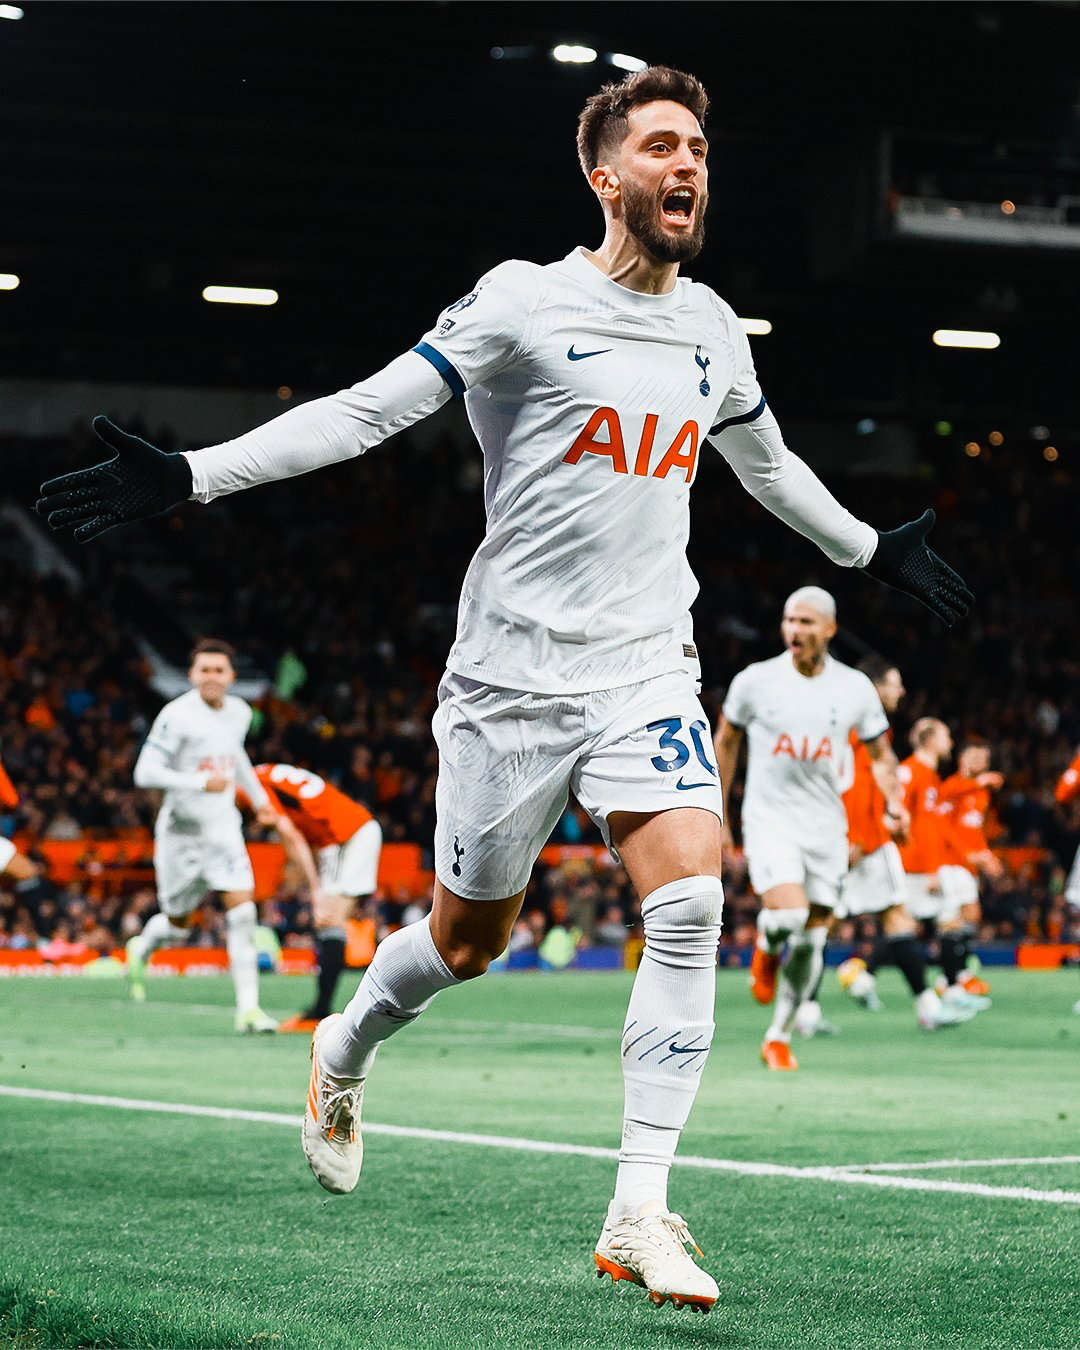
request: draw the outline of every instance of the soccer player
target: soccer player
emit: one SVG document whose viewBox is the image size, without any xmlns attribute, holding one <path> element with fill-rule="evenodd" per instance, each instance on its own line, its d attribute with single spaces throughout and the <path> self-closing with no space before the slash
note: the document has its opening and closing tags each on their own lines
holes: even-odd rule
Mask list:
<svg viewBox="0 0 1080 1350">
<path fill-rule="evenodd" d="M 868 677 L 830 656 L 828 646 L 837 629 L 834 597 L 818 586 L 805 586 L 792 593 L 785 602 L 781 627 L 785 653 L 751 665 L 735 676 L 729 688 L 715 745 L 726 806 L 744 733 L 748 736 L 748 762 L 741 822 L 751 881 L 761 900 L 751 982 L 752 995 L 761 1003 L 777 1002 L 760 1054 L 769 1070 L 795 1071 L 799 1066 L 789 1046 L 799 1004 L 821 975 L 826 939 L 848 866 L 847 821 L 843 807 L 840 774 L 852 730 L 865 746 L 888 813 L 903 821 L 902 796 L 882 702 Z"/>
<path fill-rule="evenodd" d="M 357 900 L 375 892 L 382 841 L 382 828 L 368 810 L 318 775 L 305 768 L 289 764 L 269 763 L 256 766 L 255 775 L 267 793 L 271 806 L 290 821 L 307 845 L 317 853 L 321 889 L 313 904 L 317 946 L 318 979 L 315 1001 L 308 1009 L 278 1025 L 279 1032 L 313 1032 L 320 1020 L 330 1015 L 336 986 L 345 963 L 346 923 L 353 913 Z M 293 839 L 285 837 L 288 854 L 303 866 Z"/>
<path fill-rule="evenodd" d="M 247 795 L 263 824 L 276 824 L 277 817 L 243 747 L 253 714 L 247 702 L 227 692 L 235 680 L 234 649 L 227 643 L 207 638 L 194 645 L 188 676 L 193 688 L 160 709 L 134 768 L 134 781 L 140 788 L 164 791 L 155 826 L 154 862 L 159 910 L 127 944 L 129 983 L 134 1000 L 145 1000 L 145 966 L 150 955 L 158 946 L 182 944 L 188 937 L 192 917 L 209 890 L 220 891 L 226 911 L 227 947 L 236 1000 L 235 1029 L 241 1033 L 273 1033 L 278 1024 L 259 1008 L 253 869 L 243 839 L 241 816 L 234 797 L 237 784 Z"/>
<path fill-rule="evenodd" d="M 1055 788 L 1055 799 L 1059 805 L 1065 805 L 1073 800 L 1080 792 L 1080 749 L 1063 773 Z M 1080 848 L 1078 848 L 1065 884 L 1064 897 L 1067 903 L 1076 909 L 1080 909 Z M 1073 1005 L 1073 1012 L 1080 1016 L 1080 999 Z"/>
<path fill-rule="evenodd" d="M 0 835 L 0 874 L 14 879 L 17 890 L 24 899 L 29 898 L 30 891 L 36 891 L 42 885 L 41 870 L 37 864 L 18 851 L 13 841 Z M 0 762 L 0 807 L 12 810 L 19 804 L 19 794 L 4 767 Z"/>
<path fill-rule="evenodd" d="M 206 450 L 169 456 L 99 419 L 116 459 L 44 485 L 40 509 L 57 528 L 73 525 L 80 541 L 130 519 L 353 458 L 462 395 L 485 460 L 486 533 L 467 572 L 434 728 L 440 752 L 433 913 L 386 939 L 344 1015 L 323 1019 L 316 1032 L 304 1146 L 315 1176 L 328 1190 L 350 1191 L 359 1177 L 361 1094 L 379 1045 L 422 1013 L 439 991 L 480 975 L 506 947 L 534 860 L 573 790 L 621 857 L 642 899 L 645 945 L 624 1028 L 625 1119 L 614 1195 L 594 1254 L 598 1270 L 645 1286 L 653 1299 L 709 1308 L 717 1296 L 716 1282 L 687 1255 L 688 1228 L 668 1207 L 667 1175 L 712 1042 L 715 963 L 721 912 L 721 796 L 696 686 L 699 672 L 689 608 L 698 588 L 685 558 L 690 488 L 705 439 L 725 457 L 747 490 L 841 565 L 857 566 L 926 602 L 947 624 L 967 612 L 971 593 L 923 542 L 934 515 L 881 534 L 849 514 L 786 446 L 757 382 L 747 339 L 732 309 L 710 290 L 678 275 L 702 248 L 708 189 L 705 91 L 693 76 L 655 66 L 591 96 L 578 121 L 578 158 L 606 220 L 603 243 L 550 264 L 503 262 L 446 309 L 415 348 L 350 390 L 297 407 L 258 430 Z"/>
<path fill-rule="evenodd" d="M 925 953 L 917 937 L 917 926 L 908 909 L 906 877 L 896 838 L 906 839 L 905 812 L 890 814 L 873 772 L 873 763 L 866 749 L 853 734 L 848 768 L 850 784 L 843 796 L 848 822 L 849 869 L 841 900 L 841 916 L 876 915 L 880 924 L 872 971 L 861 958 L 851 958 L 837 971 L 843 986 L 851 996 L 875 1012 L 883 1007 L 877 991 L 875 971 L 889 959 L 898 967 L 911 989 L 918 1023 L 927 1031 L 969 1020 L 975 1011 L 943 1003 L 935 990 L 927 986 Z M 858 668 L 872 680 L 887 716 L 895 713 L 905 692 L 899 669 L 875 654 L 861 661 Z"/>
<path fill-rule="evenodd" d="M 899 764 L 898 775 L 904 787 L 904 804 L 910 816 L 908 839 L 899 847 L 907 881 L 908 908 L 914 919 L 934 925 L 940 933 L 944 926 L 953 924 L 960 912 L 961 902 L 954 887 L 947 889 L 942 885 L 941 868 L 945 861 L 945 819 L 941 810 L 939 765 L 952 753 L 953 743 L 951 732 L 945 723 L 932 717 L 923 717 L 913 725 L 909 738 L 914 752 Z M 989 1006 L 989 999 L 970 994 L 948 979 L 943 1000 L 955 1006 L 982 1009 Z M 948 944 L 942 937 L 942 960 Z"/>
<path fill-rule="evenodd" d="M 1003 775 L 990 769 L 991 748 L 982 738 L 970 738 L 958 752 L 956 772 L 944 780 L 939 791 L 939 809 L 943 817 L 943 864 L 939 871 L 942 893 L 948 896 L 957 912 L 939 923 L 940 959 L 947 986 L 958 986 L 974 997 L 989 995 L 990 985 L 966 967 L 979 919 L 979 876 L 1000 877 L 1005 867 L 991 849 L 984 828 L 992 792 L 1003 786 Z"/>
</svg>

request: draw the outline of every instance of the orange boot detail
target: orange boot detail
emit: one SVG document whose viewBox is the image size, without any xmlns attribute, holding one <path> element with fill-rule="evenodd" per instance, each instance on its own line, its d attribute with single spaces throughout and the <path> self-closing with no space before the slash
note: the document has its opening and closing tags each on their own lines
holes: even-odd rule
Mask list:
<svg viewBox="0 0 1080 1350">
<path fill-rule="evenodd" d="M 778 1041 L 766 1041 L 761 1047 L 761 1058 L 768 1069 L 778 1071 L 796 1071 L 799 1067 L 798 1061 L 792 1054 L 789 1043 Z"/>
<path fill-rule="evenodd" d="M 777 977 L 781 959 L 780 954 L 773 954 L 755 947 L 752 956 L 750 986 L 752 996 L 758 1003 L 766 1005 L 772 1003 L 775 997 Z"/>
</svg>

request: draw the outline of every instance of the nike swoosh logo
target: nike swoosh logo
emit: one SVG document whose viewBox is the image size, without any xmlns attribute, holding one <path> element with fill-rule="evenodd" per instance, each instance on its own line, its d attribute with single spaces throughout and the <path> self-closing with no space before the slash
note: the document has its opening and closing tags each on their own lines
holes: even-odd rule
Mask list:
<svg viewBox="0 0 1080 1350">
<path fill-rule="evenodd" d="M 712 783 L 708 782 L 693 784 L 687 784 L 680 778 L 676 784 L 677 790 L 692 790 L 696 788 L 707 787 L 712 786 Z"/>
<path fill-rule="evenodd" d="M 705 1047 L 698 1046 L 678 1047 L 673 1041 L 668 1048 L 671 1054 L 695 1054 L 704 1052 Z"/>
<path fill-rule="evenodd" d="M 567 353 L 568 360 L 576 361 L 588 358 L 594 356 L 608 353 L 613 349 L 604 349 L 593 351 L 580 353 L 576 352 L 572 344 Z"/>
</svg>

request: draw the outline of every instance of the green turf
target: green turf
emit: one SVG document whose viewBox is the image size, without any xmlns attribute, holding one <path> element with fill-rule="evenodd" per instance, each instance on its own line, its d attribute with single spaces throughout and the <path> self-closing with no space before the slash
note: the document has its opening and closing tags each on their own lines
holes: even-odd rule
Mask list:
<svg viewBox="0 0 1080 1350">
<path fill-rule="evenodd" d="M 610 1161 L 369 1135 L 363 1182 L 352 1197 L 327 1197 L 306 1172 L 295 1128 L 0 1098 L 0 1345 L 40 1346 L 273 1347 L 289 1350 L 430 1350 L 506 1346 L 538 1350 L 611 1350 L 707 1346 L 786 1350 L 1068 1350 L 1080 1344 L 1080 1307 L 1073 1278 L 1080 1241 L 1080 1206 L 678 1169 L 672 1176 L 671 1204 L 686 1215 L 722 1290 L 711 1317 L 653 1309 L 641 1293 L 592 1279 L 591 1251 L 612 1183 Z M 795 1046 L 804 1067 L 797 1075 L 767 1075 L 756 1059 L 764 1019 L 736 973 L 719 976 L 717 1038 L 684 1146 L 685 1154 L 802 1165 L 1080 1154 L 1080 1019 L 1069 1011 L 1080 989 L 1074 972 L 993 972 L 995 1007 L 969 1026 L 931 1036 L 919 1033 L 894 972 L 881 979 L 889 1011 L 870 1016 L 827 985 L 826 1009 L 843 1034 Z M 370 1084 L 365 1113 L 373 1121 L 605 1146 L 617 1145 L 621 1092 L 616 1039 L 630 982 L 627 975 L 497 975 L 447 995 L 385 1049 Z M 79 979 L 0 982 L 0 1084 L 300 1114 L 307 1079 L 305 1040 L 233 1037 L 227 979 L 152 980 L 146 1007 L 125 1004 L 120 984 Z M 1078 1164 L 913 1171 L 911 1177 L 1080 1191 Z M 307 981 L 264 980 L 264 1007 L 286 1014 L 303 1002 Z"/>
</svg>

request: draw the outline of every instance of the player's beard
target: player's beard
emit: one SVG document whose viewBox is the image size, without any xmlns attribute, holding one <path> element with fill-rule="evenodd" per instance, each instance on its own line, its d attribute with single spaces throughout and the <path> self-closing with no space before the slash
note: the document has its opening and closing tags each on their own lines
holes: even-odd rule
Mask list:
<svg viewBox="0 0 1080 1350">
<path fill-rule="evenodd" d="M 626 228 L 657 261 L 672 263 L 687 262 L 697 257 L 704 245 L 704 220 L 707 203 L 707 193 L 697 197 L 694 223 L 690 230 L 667 233 L 659 220 L 660 198 L 624 179 L 622 186 L 622 202 Z"/>
</svg>

